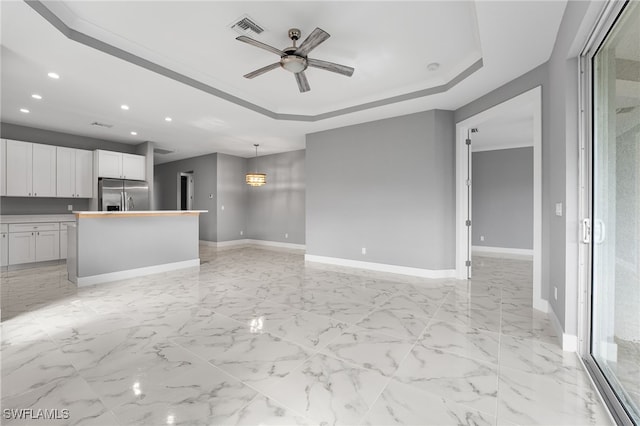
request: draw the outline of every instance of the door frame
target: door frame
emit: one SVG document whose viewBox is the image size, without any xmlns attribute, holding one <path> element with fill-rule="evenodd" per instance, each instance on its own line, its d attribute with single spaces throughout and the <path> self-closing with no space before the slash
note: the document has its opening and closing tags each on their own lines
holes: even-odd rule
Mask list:
<svg viewBox="0 0 640 426">
<path fill-rule="evenodd" d="M 579 181 L 580 185 L 579 196 L 579 216 L 583 225 L 580 238 L 579 252 L 578 289 L 578 343 L 577 352 L 600 396 L 604 401 L 617 424 L 633 424 L 629 415 L 608 383 L 607 379 L 591 355 L 592 282 L 593 199 L 592 195 L 593 187 L 593 75 L 592 60 L 627 4 L 626 0 L 614 0 L 607 3 L 601 12 L 591 33 L 579 57 L 580 74 L 579 79 L 579 105 L 580 109 L 579 120 Z"/>
<path fill-rule="evenodd" d="M 528 102 L 532 105 L 533 121 L 533 194 L 534 198 L 533 227 L 533 308 L 546 313 L 549 309 L 549 302 L 541 295 L 542 278 L 542 160 L 542 87 L 538 86 L 477 114 L 456 124 L 456 275 L 458 279 L 467 279 L 467 272 L 465 264 L 467 258 L 468 242 L 467 238 L 466 215 L 468 207 L 466 179 L 467 161 L 467 153 L 465 141 L 467 137 L 467 132 L 489 118 L 502 115 L 516 103 Z"/>
</svg>

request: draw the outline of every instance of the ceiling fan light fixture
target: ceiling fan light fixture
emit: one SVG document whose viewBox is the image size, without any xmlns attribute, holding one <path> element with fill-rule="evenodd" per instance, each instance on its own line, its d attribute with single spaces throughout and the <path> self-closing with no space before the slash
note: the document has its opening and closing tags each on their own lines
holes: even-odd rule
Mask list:
<svg viewBox="0 0 640 426">
<path fill-rule="evenodd" d="M 257 152 L 259 144 L 254 144 L 255 149 L 256 153 L 255 155 L 256 161 L 256 172 L 251 172 L 246 174 L 245 181 L 247 184 L 253 187 L 258 187 L 262 186 L 266 184 L 266 174 L 257 172 Z"/>
<path fill-rule="evenodd" d="M 307 61 L 305 58 L 295 55 L 288 55 L 281 58 L 281 67 L 293 73 L 298 73 L 304 71 L 307 67 Z"/>
</svg>

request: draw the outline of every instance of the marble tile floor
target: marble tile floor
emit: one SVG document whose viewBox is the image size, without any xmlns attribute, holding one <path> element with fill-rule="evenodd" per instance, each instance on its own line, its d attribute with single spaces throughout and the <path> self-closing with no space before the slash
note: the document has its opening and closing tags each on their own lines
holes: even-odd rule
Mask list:
<svg viewBox="0 0 640 426">
<path fill-rule="evenodd" d="M 433 280 L 334 267 L 306 264 L 300 252 L 247 248 L 219 251 L 201 246 L 202 267 L 76 289 L 64 279 L 64 265 L 2 273 L 2 409 L 68 409 L 69 419 L 36 422 L 40 424 L 104 425 L 209 425 L 213 424 L 272 425 L 395 425 L 529 425 L 603 425 L 611 422 L 574 353 L 562 353 L 548 318 L 531 309 L 531 262 L 477 257 L 473 281 Z M 3 424 L 34 424 L 30 420 L 3 419 Z"/>
</svg>

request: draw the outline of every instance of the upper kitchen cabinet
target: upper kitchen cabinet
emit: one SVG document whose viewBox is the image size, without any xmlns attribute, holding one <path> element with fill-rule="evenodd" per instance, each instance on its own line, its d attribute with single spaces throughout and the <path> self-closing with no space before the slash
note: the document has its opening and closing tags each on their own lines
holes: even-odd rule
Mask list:
<svg viewBox="0 0 640 426">
<path fill-rule="evenodd" d="M 10 140 L 6 140 L 6 196 L 42 197 L 56 197 L 56 150 L 55 146 Z"/>
<path fill-rule="evenodd" d="M 141 180 L 145 180 L 145 166 L 146 160 L 144 156 L 116 152 L 100 150 L 97 149 L 98 177 L 122 179 Z"/>
<path fill-rule="evenodd" d="M 122 154 L 123 156 L 122 166 L 124 179 L 139 180 L 146 180 L 146 169 L 145 171 L 146 158 L 140 155 L 126 154 Z"/>
<path fill-rule="evenodd" d="M 6 196 L 6 142 L 4 139 L 0 139 L 0 196 Z"/>
<path fill-rule="evenodd" d="M 93 176 L 93 153 L 90 151 L 61 147 L 57 147 L 57 190 L 56 188 L 57 197 L 76 198 L 93 198 L 93 188 L 92 184 Z"/>
</svg>

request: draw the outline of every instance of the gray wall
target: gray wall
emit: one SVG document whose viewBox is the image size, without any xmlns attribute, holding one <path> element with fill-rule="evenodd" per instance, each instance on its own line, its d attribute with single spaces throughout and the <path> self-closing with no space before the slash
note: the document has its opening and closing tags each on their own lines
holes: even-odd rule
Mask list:
<svg viewBox="0 0 640 426">
<path fill-rule="evenodd" d="M 194 175 L 194 196 L 193 209 L 200 210 L 208 210 L 208 213 L 200 214 L 199 239 L 207 241 L 217 241 L 216 205 L 217 167 L 217 153 L 157 165 L 154 169 L 154 196 L 157 209 L 162 210 L 178 210 L 179 206 L 177 202 L 178 180 L 179 173 L 192 171 Z"/>
<path fill-rule="evenodd" d="M 247 164 L 247 160 L 244 158 L 218 153 L 217 158 L 217 237 L 216 241 L 220 242 L 247 238 L 247 226 L 246 222 L 247 208 L 248 203 L 247 198 L 247 186 L 245 182 L 245 176 Z"/>
<path fill-rule="evenodd" d="M 455 268 L 455 228 L 454 124 L 452 112 L 435 110 L 306 135 L 306 242 L 307 254 L 435 270 Z M 360 254 L 363 247 L 367 249 L 367 255 Z"/>
<path fill-rule="evenodd" d="M 525 249 L 533 250 L 533 147 L 518 148 L 476 152 L 472 153 L 472 245 L 504 248 Z M 484 241 L 480 241 L 480 236 L 484 236 Z"/>
<path fill-rule="evenodd" d="M 305 244 L 305 149 L 273 155 L 262 156 L 257 159 L 257 171 L 267 174 L 267 184 L 262 187 L 250 187 L 246 185 L 248 193 L 247 226 L 249 238 L 261 240 L 300 244 Z M 246 172 L 256 171 L 256 160 L 252 158 L 248 162 Z M 287 239 L 284 234 L 289 234 Z"/>
<path fill-rule="evenodd" d="M 582 45 L 586 40 L 576 40 L 591 3 L 582 1 L 570 1 L 567 5 L 550 60 L 542 65 L 455 111 L 455 122 L 461 121 L 538 86 L 542 86 L 542 279 L 541 297 L 548 300 L 565 333 L 577 335 L 577 317 L 578 225 L 579 221 L 578 204 L 578 110 L 578 63 L 575 52 L 571 52 L 573 45 Z M 555 203 L 562 203 L 564 212 L 562 217 L 555 216 Z M 553 296 L 553 287 L 559 288 L 557 301 Z M 594 5 L 600 8 L 600 3 Z"/>
</svg>

